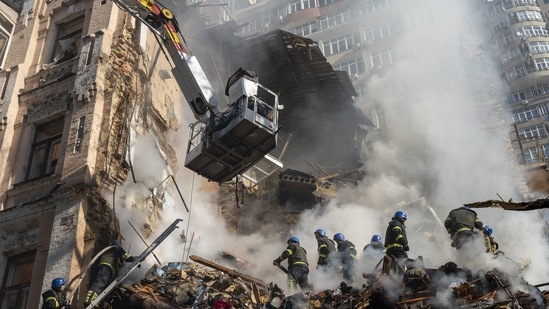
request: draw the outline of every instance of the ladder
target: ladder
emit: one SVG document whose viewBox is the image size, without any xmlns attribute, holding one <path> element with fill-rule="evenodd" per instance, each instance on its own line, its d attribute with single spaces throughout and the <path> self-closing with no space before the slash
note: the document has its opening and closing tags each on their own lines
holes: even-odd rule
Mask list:
<svg viewBox="0 0 549 309">
<path fill-rule="evenodd" d="M 177 227 L 177 224 L 184 220 L 180 219 L 176 219 L 166 230 L 141 253 L 129 266 L 119 273 L 119 274 L 85 309 L 91 309 L 95 307 L 115 288 L 125 279 L 137 268 L 140 267 L 142 261 L 144 261 L 146 257 L 156 249 L 160 243 L 164 241 Z"/>
</svg>

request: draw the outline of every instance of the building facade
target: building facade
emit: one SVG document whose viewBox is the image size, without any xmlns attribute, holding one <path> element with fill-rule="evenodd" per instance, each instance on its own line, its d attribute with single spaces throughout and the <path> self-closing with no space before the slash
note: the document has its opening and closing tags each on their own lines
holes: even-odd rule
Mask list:
<svg viewBox="0 0 549 309">
<path fill-rule="evenodd" d="M 546 192 L 547 188 L 547 160 L 549 156 L 549 126 L 547 121 L 549 97 L 549 73 L 547 63 L 549 55 L 549 42 L 547 26 L 547 14 L 549 7 L 546 1 L 525 0 L 511 1 L 501 0 L 499 1 L 479 1 L 479 10 L 483 15 L 485 26 L 488 30 L 486 41 L 486 45 L 491 52 L 504 85 L 501 90 L 501 100 L 510 115 L 509 119 L 511 124 L 508 131 L 509 135 L 510 147 L 515 155 L 515 161 L 526 168 L 530 175 L 530 184 L 538 191 Z"/>
<path fill-rule="evenodd" d="M 41 293 L 50 288 L 51 279 L 62 276 L 68 282 L 86 268 L 93 256 L 114 238 L 120 237 L 113 203 L 107 202 L 103 194 L 114 191 L 117 185 L 123 183 L 131 172 L 134 138 L 145 133 L 155 136 L 157 152 L 164 156 L 167 168 L 159 172 L 164 178 L 178 168 L 174 153 L 166 136 L 167 130 L 179 128 L 181 93 L 174 80 L 164 73 L 171 67 L 159 44 L 150 31 L 117 7 L 112 1 L 73 1 L 16 0 L 0 2 L 0 64 L 1 105 L 0 154 L 0 308 L 38 308 L 41 302 Z M 86 293 L 88 283 L 84 281 L 79 293 Z M 82 294 L 78 299 L 73 308 L 81 308 Z"/>
<path fill-rule="evenodd" d="M 498 134 L 508 145 L 506 150 L 511 158 L 508 163 L 522 197 L 528 197 L 531 191 L 545 191 L 547 187 L 546 163 L 549 153 L 549 127 L 546 123 L 547 109 L 546 73 L 545 60 L 548 42 L 546 24 L 548 3 L 538 3 L 534 0 L 487 0 L 469 2 L 482 16 L 471 16 L 471 20 L 464 22 L 463 36 L 454 38 L 461 44 L 462 56 L 478 66 L 470 81 L 471 95 L 476 104 L 482 123 L 489 134 Z M 312 39 L 317 42 L 334 69 L 345 71 L 349 74 L 359 96 L 356 101 L 372 120 L 377 134 L 370 134 L 368 138 L 386 138 L 386 132 L 391 129 L 391 115 L 384 106 L 367 92 L 368 84 L 375 75 L 383 75 L 387 68 L 410 56 L 421 56 L 421 40 L 425 40 L 424 48 L 434 49 L 428 43 L 436 41 L 433 30 L 406 47 L 399 40 L 402 36 L 423 28 L 427 28 L 447 13 L 441 5 L 435 1 L 375 0 L 307 0 L 267 1 L 240 2 L 240 7 L 232 13 L 241 27 L 241 35 L 253 36 L 278 28 Z M 465 35 L 477 17 L 484 19 L 484 24 L 476 26 L 489 28 L 484 40 L 473 40 Z M 494 58 L 497 62 L 496 69 L 501 78 L 493 78 Z M 243 8 L 243 2 L 249 5 Z"/>
</svg>

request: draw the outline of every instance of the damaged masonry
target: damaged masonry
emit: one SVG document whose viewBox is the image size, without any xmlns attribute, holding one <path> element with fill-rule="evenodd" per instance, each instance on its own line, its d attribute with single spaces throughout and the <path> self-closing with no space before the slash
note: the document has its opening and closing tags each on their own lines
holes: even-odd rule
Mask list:
<svg viewBox="0 0 549 309">
<path fill-rule="evenodd" d="M 330 289 L 293 292 L 248 274 L 254 271 L 254 261 L 247 261 L 227 252 L 221 252 L 217 258 L 211 261 L 195 255 L 187 256 L 193 262 L 172 262 L 165 265 L 154 265 L 135 283 L 116 284 L 109 296 L 102 304 L 103 308 L 212 308 L 217 309 L 228 308 L 255 308 L 260 309 L 286 308 L 301 309 L 324 308 L 358 308 L 401 309 L 416 308 L 431 309 L 472 308 L 487 309 L 491 308 L 508 309 L 514 308 L 535 309 L 547 309 L 549 302 L 549 282 L 532 285 L 522 279 L 521 274 L 529 266 L 527 260 L 516 263 L 514 271 L 504 271 L 498 268 L 476 271 L 461 267 L 452 261 L 435 268 L 426 267 L 421 256 L 416 259 L 408 259 L 400 270 L 394 273 L 391 267 L 391 257 L 386 255 L 376 264 L 372 272 L 362 272 L 364 283 L 359 287 L 334 280 L 334 288 Z M 504 265 L 505 259 L 512 261 L 503 255 L 490 256 L 494 261 L 492 265 Z M 475 256 L 475 264 L 482 256 Z M 539 205 L 540 201 L 535 201 L 534 205 Z M 286 272 L 285 267 L 279 267 Z"/>
<path fill-rule="evenodd" d="M 483 273 L 474 274 L 469 270 L 459 268 L 455 263 L 450 262 L 435 269 L 426 268 L 418 261 L 401 276 L 393 276 L 385 266 L 376 273 L 362 275 L 370 280 L 359 289 L 347 285 L 343 282 L 332 290 L 301 292 L 290 295 L 286 295 L 284 290 L 272 283 L 267 284 L 261 280 L 250 276 L 233 269 L 196 256 L 189 256 L 195 263 L 169 263 L 164 266 L 155 265 L 146 273 L 140 281 L 132 285 L 122 284 L 113 293 L 109 301 L 111 308 L 216 308 L 292 308 L 296 309 L 315 308 L 418 308 L 522 308 L 527 309 L 546 308 L 549 300 L 549 291 L 541 292 L 538 287 L 549 285 L 531 286 L 518 277 L 509 275 L 495 269 Z M 383 262 L 388 266 L 390 258 L 386 256 Z"/>
<path fill-rule="evenodd" d="M 170 10 L 153 1 L 128 1 L 129 7 L 119 7 L 123 1 L 29 0 L 1 0 L 0 5 L 4 41 L 0 74 L 0 269 L 0 309 L 38 308 L 43 302 L 40 294 L 49 289 L 54 278 L 79 281 L 78 287 L 68 289 L 73 309 L 83 308 L 94 260 L 110 241 L 118 239 L 133 255 L 140 244 L 126 223 L 126 218 L 137 224 L 145 242 L 182 210 L 195 215 L 192 227 L 171 238 L 170 253 L 180 254 L 178 245 L 193 246 L 193 256 L 165 264 L 156 259 L 153 268 L 141 264 L 160 241 L 156 241 L 111 284 L 100 306 L 118 308 L 437 308 L 448 306 L 470 308 L 540 308 L 546 305 L 546 285 L 542 282 L 535 286 L 523 281 L 521 274 L 529 263 L 521 264 L 517 272 L 499 268 L 467 269 L 464 263 L 431 263 L 429 255 L 411 260 L 405 273 L 393 276 L 387 268 L 390 260 L 379 260 L 374 267 L 361 271 L 355 285 L 345 285 L 336 276 L 322 282 L 331 287 L 318 287 L 304 293 L 292 291 L 279 284 L 286 275 L 265 260 L 293 232 L 310 235 L 317 222 L 302 222 L 316 211 L 329 212 L 342 210 L 330 199 L 347 199 L 368 173 L 373 179 L 377 164 L 367 164 L 364 159 L 373 160 L 374 143 L 399 124 L 380 99 L 369 102 L 377 108 L 363 108 L 369 90 L 365 81 L 383 79 L 374 61 L 374 48 L 363 39 L 366 28 L 349 23 L 359 34 L 331 42 L 305 38 L 291 32 L 301 23 L 296 17 L 312 17 L 315 31 L 323 16 L 330 16 L 348 4 L 365 15 L 369 1 L 342 0 L 298 12 L 279 10 L 286 15 L 261 26 L 261 34 L 244 38 L 235 34 L 254 23 L 214 23 L 208 28 L 195 21 L 203 17 L 199 7 L 223 9 L 254 2 L 277 6 L 281 1 L 227 1 L 228 6 L 205 5 L 205 1 L 181 1 L 179 8 L 185 11 L 178 25 Z M 188 56 L 178 32 L 189 32 L 188 41 L 207 38 L 207 43 L 190 44 L 205 68 L 221 103 L 239 107 L 204 122 L 204 110 L 214 111 L 214 103 L 181 88 L 175 68 Z M 208 168 L 216 169 L 221 158 L 230 157 L 230 170 L 214 177 L 205 172 L 201 160 L 212 155 L 203 151 L 190 162 L 196 173 L 179 168 L 192 113 L 208 128 L 196 135 L 205 149 L 221 140 L 231 143 L 234 156 L 226 156 L 227 148 L 213 147 L 217 152 Z M 327 214 L 341 225 L 318 222 L 331 231 L 352 225 L 346 221 L 355 217 L 368 218 L 369 224 L 384 222 L 385 215 L 376 216 L 373 211 L 392 212 L 394 207 L 416 207 L 398 203 L 402 197 L 386 192 L 382 202 L 369 201 L 361 207 L 368 213 Z M 269 151 L 275 167 L 266 174 L 261 163 L 244 174 L 246 188 L 241 181 L 219 184 L 195 179 L 196 174 L 218 181 L 239 174 Z M 239 67 L 256 71 L 227 86 L 257 85 L 256 93 L 247 86 L 223 96 L 225 82 Z M 436 240 L 436 218 L 412 228 L 418 239 Z M 254 241 L 241 246 L 228 240 L 235 235 L 242 238 L 255 233 L 261 236 L 263 244 Z M 328 45 L 335 48 L 343 41 L 347 49 L 331 55 L 337 66 L 326 59 Z M 241 253 L 216 252 L 227 248 L 246 250 L 253 258 L 241 258 Z M 309 239 L 303 238 L 310 260 L 315 257 Z M 224 40 L 201 31 L 220 30 Z M 287 31 L 267 29 L 279 23 Z M 421 97 L 407 98 L 406 102 L 421 102 Z M 336 36 L 337 27 L 322 33 Z M 408 191 L 405 199 L 422 195 Z M 145 14 L 133 10 L 145 4 Z M 420 171 L 423 179 L 437 179 Z M 242 120 L 243 127 L 235 126 L 234 119 Z M 427 217 L 425 208 L 415 218 Z M 176 49 L 177 58 L 165 56 Z M 234 139 L 232 127 L 242 135 Z M 436 191 L 434 185 L 421 191 Z M 368 227 L 362 221 L 356 230 Z M 145 275 L 136 275 L 140 265 Z M 404 124 L 412 131 L 420 127 Z M 499 257 L 494 265 L 507 259 Z M 194 194 L 200 182 L 200 194 Z M 421 254 L 422 246 L 413 249 Z"/>
</svg>

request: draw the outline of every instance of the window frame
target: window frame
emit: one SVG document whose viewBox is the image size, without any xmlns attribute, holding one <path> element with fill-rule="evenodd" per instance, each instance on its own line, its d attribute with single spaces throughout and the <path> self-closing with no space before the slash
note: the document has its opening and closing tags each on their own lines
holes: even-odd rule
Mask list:
<svg viewBox="0 0 549 309">
<path fill-rule="evenodd" d="M 57 29 L 55 41 L 50 59 L 50 62 L 61 63 L 72 58 L 76 57 L 79 53 L 81 45 L 83 31 L 84 27 L 85 15 L 84 14 L 77 16 L 68 21 L 57 25 Z M 58 55 L 62 52 L 67 51 L 67 49 L 63 50 L 63 44 L 59 41 L 73 39 L 76 50 L 74 55 L 67 54 L 66 56 L 64 55 L 59 58 L 58 59 Z"/>
<path fill-rule="evenodd" d="M 60 160 L 62 148 L 61 145 L 62 143 L 65 124 L 65 117 L 61 116 L 49 121 L 36 125 L 32 144 L 30 149 L 26 175 L 25 176 L 25 180 L 30 180 L 54 174 L 58 166 Z M 55 133 L 47 133 L 52 128 L 54 128 Z"/>
<path fill-rule="evenodd" d="M 14 295 L 16 296 L 15 309 L 21 309 L 26 308 L 31 283 L 32 275 L 36 258 L 36 250 L 32 250 L 9 257 L 6 266 L 6 270 L 0 288 L 0 308 L 6 308 L 7 302 L 10 296 Z M 13 281 L 19 266 L 31 264 L 30 275 L 27 276 L 29 281 L 16 284 L 10 283 L 8 287 L 8 282 Z"/>
</svg>

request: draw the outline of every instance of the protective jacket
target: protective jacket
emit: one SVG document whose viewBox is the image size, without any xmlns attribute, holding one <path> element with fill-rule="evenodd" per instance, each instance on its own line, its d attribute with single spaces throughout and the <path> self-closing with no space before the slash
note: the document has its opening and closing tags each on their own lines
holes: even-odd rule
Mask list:
<svg viewBox="0 0 549 309">
<path fill-rule="evenodd" d="M 384 243 L 378 242 L 373 242 L 371 243 L 366 245 L 363 249 L 363 251 L 371 250 L 374 251 L 380 251 L 385 252 L 385 248 L 383 244 Z"/>
<path fill-rule="evenodd" d="M 294 243 L 290 243 L 287 247 L 282 253 L 275 261 L 279 263 L 284 260 L 288 258 L 288 267 L 291 268 L 295 266 L 302 266 L 308 269 L 307 254 L 305 249 L 298 244 Z"/>
<path fill-rule="evenodd" d="M 121 247 L 114 247 L 105 252 L 100 258 L 99 265 L 106 265 L 110 267 L 112 272 L 112 276 L 115 277 L 119 269 L 123 267 L 125 262 L 134 262 L 134 257 L 130 255 Z"/>
<path fill-rule="evenodd" d="M 349 264 L 353 263 L 356 259 L 357 252 L 353 243 L 347 240 L 343 240 L 338 243 L 338 248 L 337 248 L 339 256 L 343 265 Z"/>
<path fill-rule="evenodd" d="M 115 279 L 119 270 L 124 266 L 124 262 L 133 262 L 136 257 L 129 255 L 121 246 L 114 246 L 102 254 L 98 265 L 93 269 L 95 274 L 90 283 L 84 302 L 85 306 L 89 305 L 108 285 L 111 281 Z"/>
<path fill-rule="evenodd" d="M 478 218 L 476 212 L 471 209 L 462 207 L 453 210 L 450 212 L 444 223 L 445 228 L 446 228 L 448 233 L 453 237 L 459 233 L 468 231 L 472 231 L 474 227 L 478 229 L 482 229 L 483 224 Z"/>
<path fill-rule="evenodd" d="M 395 218 L 389 222 L 386 232 L 385 239 L 385 243 L 386 253 L 390 255 L 400 254 L 406 256 L 405 251 L 409 251 L 408 243 L 407 239 L 405 226 L 403 222 Z"/>
<path fill-rule="evenodd" d="M 46 291 L 42 294 L 43 302 L 42 309 L 52 309 L 69 308 L 70 306 L 66 298 L 66 294 L 64 292 L 60 291 L 56 291 L 49 289 L 51 290 Z"/>
<path fill-rule="evenodd" d="M 319 255 L 317 264 L 320 265 L 326 265 L 330 264 L 330 254 L 336 251 L 335 243 L 332 240 L 325 236 L 319 236 L 317 240 L 318 244 L 318 255 Z"/>
</svg>

